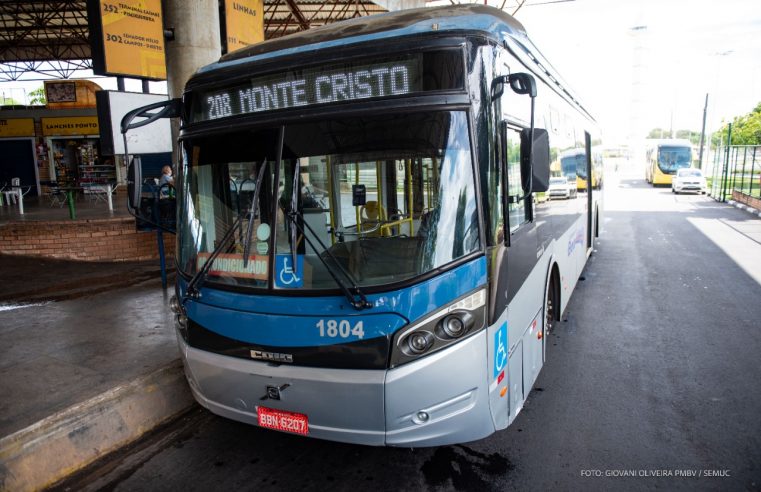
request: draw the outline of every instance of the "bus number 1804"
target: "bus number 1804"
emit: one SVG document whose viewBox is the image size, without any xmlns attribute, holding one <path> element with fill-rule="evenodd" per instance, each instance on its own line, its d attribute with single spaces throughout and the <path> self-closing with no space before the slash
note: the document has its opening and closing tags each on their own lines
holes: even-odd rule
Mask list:
<svg viewBox="0 0 761 492">
<path fill-rule="evenodd" d="M 337 338 L 348 338 L 351 336 L 355 336 L 361 340 L 364 336 L 363 321 L 359 321 L 352 327 L 350 322 L 347 320 L 333 320 L 335 319 L 325 320 L 321 319 L 316 323 L 316 327 L 319 329 L 320 337 Z"/>
</svg>

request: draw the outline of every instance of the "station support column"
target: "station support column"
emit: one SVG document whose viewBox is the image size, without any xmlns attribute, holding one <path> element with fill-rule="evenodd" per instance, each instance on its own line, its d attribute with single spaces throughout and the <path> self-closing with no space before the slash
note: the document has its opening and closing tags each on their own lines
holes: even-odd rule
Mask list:
<svg viewBox="0 0 761 492">
<path fill-rule="evenodd" d="M 220 21 L 218 0 L 163 0 L 164 28 L 173 32 L 173 39 L 166 40 L 165 45 L 167 73 L 167 85 L 169 98 L 181 97 L 185 85 L 191 76 L 201 67 L 218 60 L 221 55 Z M 179 133 L 179 119 L 171 119 L 173 149 L 172 158 L 176 172 L 180 170 L 177 140 Z M 161 264 L 162 284 L 166 289 L 166 278 L 162 230 L 157 230 L 157 239 Z"/>
<path fill-rule="evenodd" d="M 218 60 L 221 55 L 219 4 L 218 0 L 164 0 L 165 28 L 174 31 L 174 40 L 166 40 L 167 85 L 170 98 L 181 97 L 185 84 L 195 71 L 201 67 Z M 180 121 L 172 120 L 172 133 L 174 145 L 173 159 L 176 164 L 178 155 L 176 144 Z"/>
</svg>

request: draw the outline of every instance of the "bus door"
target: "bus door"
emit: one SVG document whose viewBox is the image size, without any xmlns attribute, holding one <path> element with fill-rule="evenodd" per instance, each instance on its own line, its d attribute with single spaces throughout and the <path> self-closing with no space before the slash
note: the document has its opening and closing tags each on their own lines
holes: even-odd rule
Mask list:
<svg viewBox="0 0 761 492">
<path fill-rule="evenodd" d="M 522 407 L 525 394 L 531 386 L 543 361 L 542 353 L 543 341 L 536 338 L 534 322 L 541 308 L 540 299 L 536 295 L 537 289 L 527 285 L 531 273 L 538 261 L 540 255 L 538 249 L 537 230 L 534 220 L 533 194 L 527 193 L 528 180 L 521 165 L 521 133 L 520 128 L 509 126 L 504 122 L 500 125 L 501 155 L 505 181 L 505 237 L 506 253 L 500 266 L 499 276 L 506 278 L 506 292 L 497 292 L 499 296 L 504 295 L 507 303 L 507 329 L 508 375 L 510 394 L 508 411 L 511 419 L 515 417 Z"/>
<path fill-rule="evenodd" d="M 587 253 L 591 252 L 592 247 L 593 221 L 594 212 L 593 205 L 593 191 L 596 177 L 593 173 L 592 160 L 591 135 L 587 132 L 585 132 L 586 166 L 587 183 L 585 209 L 586 215 L 586 245 Z"/>
<path fill-rule="evenodd" d="M 508 305 L 523 285 L 537 261 L 537 242 L 535 225 L 532 219 L 534 205 L 530 196 L 522 200 L 517 200 L 527 194 L 523 187 L 527 179 L 522 175 L 521 164 L 521 138 L 520 131 L 511 127 L 503 126 L 503 136 L 506 140 L 507 148 L 505 159 L 505 167 L 507 183 L 507 221 L 509 225 L 508 260 L 507 264 L 508 286 L 507 299 Z"/>
</svg>

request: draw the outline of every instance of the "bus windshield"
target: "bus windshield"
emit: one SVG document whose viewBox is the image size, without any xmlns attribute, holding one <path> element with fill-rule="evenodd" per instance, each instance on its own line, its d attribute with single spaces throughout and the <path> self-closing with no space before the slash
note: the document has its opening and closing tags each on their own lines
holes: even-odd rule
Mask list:
<svg viewBox="0 0 761 492">
<path fill-rule="evenodd" d="M 178 266 L 187 275 L 195 274 L 234 223 L 237 229 L 209 269 L 207 283 L 275 289 L 336 289 L 333 273 L 344 269 L 359 286 L 376 286 L 408 280 L 444 266 L 481 248 L 466 112 L 446 111 L 333 119 L 185 139 L 183 143 L 184 165 L 180 202 Z M 251 212 L 255 213 L 249 237 L 248 226 Z M 256 183 L 261 182 L 259 193 L 255 193 Z"/>
<path fill-rule="evenodd" d="M 678 169 L 691 167 L 691 149 L 687 147 L 681 147 L 663 146 L 659 148 L 658 157 L 658 165 L 661 171 L 668 174 L 674 174 Z"/>
</svg>

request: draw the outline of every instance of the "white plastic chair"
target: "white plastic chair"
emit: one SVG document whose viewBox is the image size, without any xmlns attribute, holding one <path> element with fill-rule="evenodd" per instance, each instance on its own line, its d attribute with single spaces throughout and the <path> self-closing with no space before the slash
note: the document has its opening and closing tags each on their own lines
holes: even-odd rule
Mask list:
<svg viewBox="0 0 761 492">
<path fill-rule="evenodd" d="M 25 191 L 20 182 L 20 178 L 12 178 L 10 187 L 5 187 L 0 191 L 9 205 L 18 203 L 20 213 L 24 215 L 23 198 L 31 190 L 31 186 L 27 186 Z"/>
</svg>

